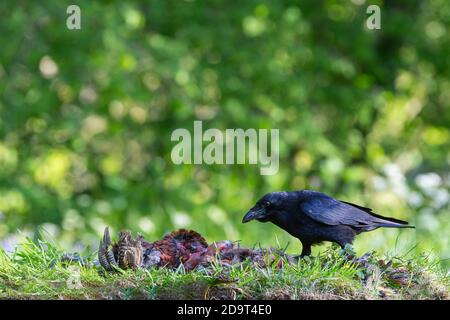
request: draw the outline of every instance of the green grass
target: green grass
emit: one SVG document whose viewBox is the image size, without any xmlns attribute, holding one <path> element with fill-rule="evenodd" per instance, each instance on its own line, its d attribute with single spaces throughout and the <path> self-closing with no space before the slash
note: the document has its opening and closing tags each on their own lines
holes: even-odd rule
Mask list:
<svg viewBox="0 0 450 320">
<path fill-rule="evenodd" d="M 68 265 L 61 262 L 63 252 L 48 242 L 30 240 L 16 248 L 15 252 L 11 253 L 0 251 L 0 299 L 209 299 L 213 298 L 220 299 L 449 299 L 449 278 L 440 267 L 439 261 L 427 255 L 379 258 L 376 254 L 370 255 L 363 267 L 346 258 L 346 254 L 353 254 L 332 247 L 317 256 L 300 260 L 294 265 L 259 267 L 246 263 L 229 267 L 223 265 L 218 261 L 208 268 L 187 273 L 182 266 L 176 270 L 159 269 L 130 271 L 131 270 L 106 273 L 94 266 L 83 266 L 78 263 Z M 89 257 L 87 261 L 94 261 L 93 257 Z"/>
</svg>

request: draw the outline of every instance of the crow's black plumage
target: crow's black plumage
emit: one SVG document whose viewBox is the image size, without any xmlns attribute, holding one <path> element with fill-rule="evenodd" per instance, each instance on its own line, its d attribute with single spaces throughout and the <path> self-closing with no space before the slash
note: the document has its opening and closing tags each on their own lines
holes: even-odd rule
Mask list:
<svg viewBox="0 0 450 320">
<path fill-rule="evenodd" d="M 275 192 L 269 193 L 262 197 L 244 217 L 242 222 L 245 223 L 252 220 L 257 220 L 261 222 L 272 222 L 298 239 L 302 242 L 303 247 L 301 256 L 310 255 L 312 245 L 325 241 L 329 241 L 337 243 L 342 247 L 353 242 L 354 237 L 360 233 L 373 230 L 381 227 L 404 228 L 415 228 L 404 221 L 375 214 L 371 209 L 347 202 L 338 200 L 319 192 L 307 190 L 300 190 L 291 192 Z"/>
</svg>

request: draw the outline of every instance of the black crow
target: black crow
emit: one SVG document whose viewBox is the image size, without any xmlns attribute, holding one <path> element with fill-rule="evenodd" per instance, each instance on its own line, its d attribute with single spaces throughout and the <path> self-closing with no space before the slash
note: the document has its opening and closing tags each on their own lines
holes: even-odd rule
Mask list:
<svg viewBox="0 0 450 320">
<path fill-rule="evenodd" d="M 244 217 L 242 222 L 246 223 L 254 219 L 264 223 L 270 221 L 300 240 L 303 247 L 301 256 L 311 255 L 311 246 L 324 241 L 329 241 L 337 243 L 343 248 L 348 244 L 352 243 L 355 236 L 362 232 L 370 231 L 381 227 L 404 228 L 415 228 L 404 221 L 375 214 L 371 209 L 347 202 L 338 200 L 319 192 L 307 190 L 301 190 L 290 192 L 271 192 L 262 197 Z"/>
</svg>

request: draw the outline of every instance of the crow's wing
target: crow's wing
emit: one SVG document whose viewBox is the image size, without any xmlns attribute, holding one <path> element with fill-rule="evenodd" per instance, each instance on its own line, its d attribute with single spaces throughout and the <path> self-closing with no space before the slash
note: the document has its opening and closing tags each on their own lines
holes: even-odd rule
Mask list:
<svg viewBox="0 0 450 320">
<path fill-rule="evenodd" d="M 312 197 L 301 203 L 301 210 L 308 216 L 316 221 L 330 225 L 346 225 L 357 228 L 360 228 L 368 231 L 382 226 L 389 227 L 400 227 L 407 223 L 403 221 L 391 218 L 383 217 L 372 212 L 371 208 L 367 208 L 346 202 L 343 202 L 327 196 L 323 196 L 319 197 Z"/>
<path fill-rule="evenodd" d="M 369 221 L 371 216 L 364 211 L 357 208 L 339 201 L 330 197 L 313 197 L 301 203 L 301 208 L 304 213 L 311 218 L 319 222 L 330 225 L 355 225 L 366 224 L 368 219 Z"/>
</svg>

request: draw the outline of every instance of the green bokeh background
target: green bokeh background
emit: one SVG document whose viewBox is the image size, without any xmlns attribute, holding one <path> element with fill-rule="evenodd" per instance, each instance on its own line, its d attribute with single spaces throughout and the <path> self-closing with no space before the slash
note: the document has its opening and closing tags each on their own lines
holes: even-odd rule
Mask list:
<svg viewBox="0 0 450 320">
<path fill-rule="evenodd" d="M 114 232 L 126 227 L 153 240 L 178 227 L 192 228 L 204 234 L 209 241 L 227 238 L 242 240 L 243 245 L 283 246 L 290 241 L 289 252 L 299 252 L 299 242 L 273 225 L 256 223 L 241 225 L 242 216 L 263 193 L 276 190 L 315 189 L 345 200 L 369 206 L 381 214 L 408 220 L 417 226 L 416 230 L 379 230 L 359 236 L 354 246 L 359 254 L 369 250 L 404 252 L 411 249 L 421 252 L 433 251 L 443 259 L 450 258 L 449 238 L 450 94 L 450 4 L 447 0 L 424 1 L 312 1 L 199 1 L 163 0 L 141 1 L 7 1 L 0 2 L 0 237 L 3 247 L 8 249 L 41 227 L 67 250 L 93 250 L 105 225 L 111 226 Z M 251 128 L 280 129 L 280 171 L 274 176 L 261 176 L 258 165 L 174 165 L 171 161 L 171 134 L 175 128 L 193 129 L 193 120 L 202 120 L 204 128 Z M 381 30 L 368 30 L 366 8 L 371 3 L 381 7 Z M 81 30 L 68 30 L 66 9 L 72 3 L 81 7 Z"/>
</svg>

